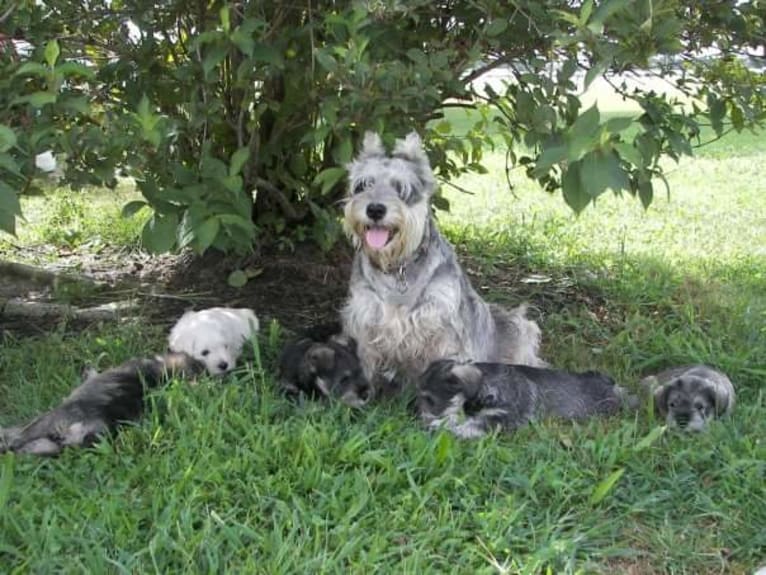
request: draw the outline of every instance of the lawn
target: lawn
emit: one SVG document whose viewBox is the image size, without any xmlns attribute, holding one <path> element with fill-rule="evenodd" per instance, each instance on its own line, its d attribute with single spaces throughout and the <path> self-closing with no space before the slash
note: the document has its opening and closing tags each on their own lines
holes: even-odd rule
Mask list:
<svg viewBox="0 0 766 575">
<path fill-rule="evenodd" d="M 766 561 L 766 398 L 761 383 L 766 375 L 766 186 L 761 171 L 766 162 L 766 139 L 741 134 L 701 148 L 697 157 L 669 166 L 670 196 L 659 193 L 647 212 L 633 198 L 604 197 L 576 219 L 557 196 L 548 196 L 513 171 L 514 193 L 506 190 L 503 155 L 488 157 L 489 176 L 466 176 L 458 183 L 473 195 L 446 189 L 453 210 L 439 218 L 476 285 L 491 300 L 511 304 L 523 297 L 533 302 L 544 333 L 544 356 L 559 367 L 604 369 L 629 387 L 643 374 L 671 364 L 704 360 L 730 373 L 740 399 L 733 417 L 694 437 L 663 430 L 648 412 L 581 424 L 547 423 L 470 443 L 421 430 L 402 404 L 382 404 L 358 413 L 337 405 L 293 405 L 274 392 L 274 359 L 283 335 L 277 325 L 266 326 L 251 361 L 225 383 L 208 381 L 191 388 L 178 381 L 152 397 L 153 408 L 144 422 L 86 452 L 69 452 L 54 461 L 0 455 L 0 572 L 174 573 L 179 572 L 312 573 L 749 573 Z M 58 330 L 37 338 L 0 341 L 0 424 L 7 424 L 54 404 L 75 382 L 84 362 L 104 366 L 163 348 L 162 330 L 146 325 L 105 326 L 75 335 Z M 73 242 L 51 218 L 66 213 L 82 234 L 106 244 L 136 246 L 140 225 L 119 223 L 113 201 L 96 207 L 90 197 L 47 210 L 38 198 L 26 204 L 29 219 L 14 247 L 0 239 L 0 253 L 23 253 L 23 247 L 41 241 L 61 245 Z"/>
</svg>

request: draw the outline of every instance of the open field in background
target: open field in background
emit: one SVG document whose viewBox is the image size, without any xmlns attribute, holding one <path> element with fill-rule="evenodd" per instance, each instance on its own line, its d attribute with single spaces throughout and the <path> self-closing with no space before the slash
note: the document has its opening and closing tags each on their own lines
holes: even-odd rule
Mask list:
<svg viewBox="0 0 766 575">
<path fill-rule="evenodd" d="M 421 431 L 401 404 L 387 404 L 356 414 L 340 406 L 291 405 L 274 392 L 274 362 L 281 336 L 277 326 L 265 326 L 256 358 L 226 383 L 206 382 L 191 388 L 179 383 L 154 396 L 155 409 L 145 422 L 86 453 L 68 453 L 53 462 L 0 455 L 0 572 L 36 572 L 461 573 L 749 573 L 766 561 L 766 393 L 766 181 L 760 172 L 766 164 L 766 139 L 738 134 L 705 147 L 668 173 L 672 192 L 668 200 L 659 182 L 654 204 L 645 213 L 637 200 L 607 196 L 576 219 L 558 196 L 547 196 L 515 170 L 513 195 L 505 187 L 503 155 L 488 157 L 489 176 L 467 176 L 457 182 L 475 195 L 445 190 L 453 209 L 439 218 L 478 288 L 491 300 L 512 304 L 523 298 L 534 302 L 543 329 L 545 357 L 560 367 L 604 369 L 630 387 L 643 373 L 674 363 L 705 360 L 730 372 L 741 398 L 733 418 L 696 437 L 652 433 L 658 424 L 647 412 L 577 425 L 545 423 L 513 435 L 466 443 Z M 154 352 L 163 345 L 163 333 L 153 326 L 130 325 L 0 342 L 0 425 L 53 405 L 74 383 L 82 363 L 110 366 L 132 355 Z M 30 223 L 13 243 L 57 242 L 61 227 L 49 218 L 75 211 L 82 233 L 105 244 L 136 246 L 140 222 L 118 223 L 123 196 L 104 194 L 24 201 Z M 0 257 L 24 253 L 0 238 Z"/>
</svg>

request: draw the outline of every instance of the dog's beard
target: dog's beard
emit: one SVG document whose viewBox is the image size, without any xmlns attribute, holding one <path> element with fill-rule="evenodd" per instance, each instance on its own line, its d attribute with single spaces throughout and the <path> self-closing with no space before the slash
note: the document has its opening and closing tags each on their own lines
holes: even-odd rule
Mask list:
<svg viewBox="0 0 766 575">
<path fill-rule="evenodd" d="M 350 199 L 345 208 L 344 229 L 356 248 L 363 251 L 373 265 L 386 272 L 393 270 L 414 254 L 422 242 L 426 229 L 426 223 L 428 219 L 428 202 L 424 200 L 410 206 L 399 200 L 389 201 L 385 203 L 387 210 L 386 217 L 380 222 L 372 222 L 366 215 L 366 209 L 370 199 L 362 195 Z"/>
</svg>

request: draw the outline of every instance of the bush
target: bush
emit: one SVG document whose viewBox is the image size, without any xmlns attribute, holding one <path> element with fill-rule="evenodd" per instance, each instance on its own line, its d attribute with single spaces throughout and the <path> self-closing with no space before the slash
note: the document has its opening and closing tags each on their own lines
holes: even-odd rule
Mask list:
<svg viewBox="0 0 766 575">
<path fill-rule="evenodd" d="M 389 141 L 413 129 L 424 133 L 438 178 L 446 181 L 467 170 L 482 171 L 482 155 L 499 143 L 491 134 L 500 134 L 511 164 L 519 164 L 548 191 L 562 190 L 563 199 L 577 212 L 606 190 L 630 193 L 649 206 L 661 157 L 689 154 L 705 122 L 717 132 L 746 129 L 763 121 L 764 78 L 734 57 L 765 36 L 760 2 L 600 1 L 527 1 L 377 0 L 292 2 L 256 0 L 227 3 L 217 0 L 203 4 L 178 1 L 101 0 L 85 3 L 54 0 L 43 4 L 24 2 L 5 15 L 6 36 L 0 47 L 0 227 L 12 233 L 19 210 L 18 195 L 33 191 L 34 154 L 50 149 L 66 158 L 64 181 L 76 188 L 88 184 L 113 186 L 118 169 L 134 178 L 146 201 L 125 205 L 126 216 L 148 205 L 154 210 L 143 231 L 144 244 L 155 252 L 189 246 L 201 252 L 212 246 L 227 251 L 247 251 L 255 241 L 310 239 L 327 248 L 339 237 L 336 203 L 343 195 L 344 169 L 365 129 L 378 130 Z M 584 71 L 586 85 L 600 75 L 646 70 L 657 55 L 672 55 L 679 68 L 662 67 L 654 70 L 694 100 L 693 109 L 660 94 L 616 88 L 641 105 L 640 118 L 602 118 L 596 107 L 581 111 L 575 75 Z M 505 92 L 478 93 L 470 81 L 502 65 L 513 77 Z M 469 108 L 477 112 L 468 133 L 458 133 L 442 113 L 448 107 Z M 15 30 L 35 48 L 25 56 L 9 38 Z M 714 59 L 699 56 L 714 44 L 720 52 Z"/>
</svg>

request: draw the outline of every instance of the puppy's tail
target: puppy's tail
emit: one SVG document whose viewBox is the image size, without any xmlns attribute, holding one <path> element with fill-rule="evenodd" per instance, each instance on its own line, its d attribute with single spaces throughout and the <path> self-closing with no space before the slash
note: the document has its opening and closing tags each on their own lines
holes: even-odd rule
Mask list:
<svg viewBox="0 0 766 575">
<path fill-rule="evenodd" d="M 528 318 L 527 313 L 530 307 L 526 302 L 508 311 L 492 306 L 491 310 L 499 332 L 511 332 L 511 349 L 506 350 L 502 355 L 511 363 L 536 367 L 547 367 L 547 363 L 539 357 L 539 353 L 541 338 L 541 331 L 537 322 Z M 501 336 L 501 341 L 505 339 Z"/>
</svg>

